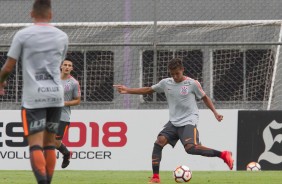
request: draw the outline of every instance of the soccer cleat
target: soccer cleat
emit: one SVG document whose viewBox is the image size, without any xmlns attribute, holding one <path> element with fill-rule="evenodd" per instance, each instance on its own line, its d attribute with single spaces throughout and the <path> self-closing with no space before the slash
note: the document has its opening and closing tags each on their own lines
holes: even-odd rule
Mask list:
<svg viewBox="0 0 282 184">
<path fill-rule="evenodd" d="M 150 184 L 151 183 L 161 183 L 159 178 L 156 178 L 150 177 L 150 179 L 148 183 Z"/>
<path fill-rule="evenodd" d="M 230 169 L 231 171 L 233 169 L 233 165 L 234 161 L 232 158 L 232 153 L 229 151 L 224 151 L 220 154 L 222 155 L 220 156 L 228 166 Z"/>
<path fill-rule="evenodd" d="M 72 154 L 73 154 L 71 150 L 69 153 L 69 154 L 63 156 L 63 161 L 61 167 L 64 168 L 65 168 L 69 165 Z"/>
</svg>

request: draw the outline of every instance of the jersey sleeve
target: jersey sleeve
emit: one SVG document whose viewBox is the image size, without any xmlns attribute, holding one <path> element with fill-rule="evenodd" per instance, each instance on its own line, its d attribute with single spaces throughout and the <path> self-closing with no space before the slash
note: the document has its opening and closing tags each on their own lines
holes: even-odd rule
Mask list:
<svg viewBox="0 0 282 184">
<path fill-rule="evenodd" d="M 206 95 L 202 88 L 201 84 L 196 80 L 195 79 L 193 84 L 194 90 L 194 92 L 197 99 L 201 99 Z"/>
<path fill-rule="evenodd" d="M 16 33 L 12 41 L 12 44 L 11 45 L 8 53 L 7 56 L 12 58 L 18 61 L 22 51 L 22 44 L 20 40 L 20 36 L 19 33 Z"/>
<path fill-rule="evenodd" d="M 151 88 L 155 91 L 159 93 L 164 92 L 165 80 L 164 79 L 162 80 L 158 83 L 154 85 L 151 86 Z"/>
<path fill-rule="evenodd" d="M 78 81 L 77 80 L 74 84 L 73 93 L 73 97 L 76 98 L 81 97 L 81 93 L 80 86 Z"/>
</svg>

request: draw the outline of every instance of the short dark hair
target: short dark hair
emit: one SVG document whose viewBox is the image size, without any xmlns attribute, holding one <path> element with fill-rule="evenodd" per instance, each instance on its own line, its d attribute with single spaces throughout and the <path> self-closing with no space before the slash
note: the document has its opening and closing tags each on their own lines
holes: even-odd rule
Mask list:
<svg viewBox="0 0 282 184">
<path fill-rule="evenodd" d="M 48 11 L 52 10 L 51 9 L 51 0 L 35 0 L 33 4 L 33 10 L 36 15 L 42 18 L 45 18 L 47 15 Z"/>
<path fill-rule="evenodd" d="M 173 70 L 179 68 L 183 68 L 183 64 L 181 59 L 179 58 L 174 58 L 170 60 L 168 64 L 168 68 L 169 70 Z"/>
<path fill-rule="evenodd" d="M 63 61 L 64 62 L 66 60 L 73 62 L 72 61 L 70 58 L 66 57 Z"/>
<path fill-rule="evenodd" d="M 61 63 L 62 66 L 65 60 L 66 61 L 71 61 L 69 62 L 73 63 L 71 59 L 69 58 L 65 58 Z"/>
</svg>

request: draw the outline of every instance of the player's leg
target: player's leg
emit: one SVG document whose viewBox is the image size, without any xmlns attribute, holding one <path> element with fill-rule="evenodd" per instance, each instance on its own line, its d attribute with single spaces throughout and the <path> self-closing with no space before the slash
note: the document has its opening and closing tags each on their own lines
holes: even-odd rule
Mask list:
<svg viewBox="0 0 282 184">
<path fill-rule="evenodd" d="M 68 129 L 69 128 L 70 122 L 60 121 L 58 132 L 56 136 L 56 149 L 60 151 L 59 152 L 63 154 L 63 161 L 61 166 L 62 168 L 66 168 L 69 165 L 71 156 L 72 156 L 72 152 L 68 150 L 66 146 L 63 144 L 62 140 L 65 133 Z"/>
<path fill-rule="evenodd" d="M 164 127 L 164 128 L 159 134 L 154 144 L 152 156 L 152 165 L 153 175 L 150 180 L 149 183 L 160 183 L 160 178 L 159 174 L 160 168 L 160 164 L 162 157 L 162 153 L 163 147 L 169 143 L 170 144 L 174 147 L 177 141 L 178 141 L 177 132 L 177 128 L 173 126 L 169 121 Z"/>
<path fill-rule="evenodd" d="M 54 171 L 56 163 L 55 140 L 54 142 L 56 134 L 51 132 L 48 132 L 46 129 L 44 132 L 44 148 L 43 146 L 44 151 L 44 155 L 46 162 L 46 167 L 47 179 L 48 183 L 51 183 L 52 178 Z"/>
<path fill-rule="evenodd" d="M 157 138 L 157 139 L 154 144 L 152 155 L 152 165 L 153 175 L 149 182 L 150 183 L 160 183 L 160 175 L 159 177 L 160 164 L 162 156 L 162 151 L 163 147 L 167 144 L 168 141 L 166 137 L 162 135 L 159 135 Z"/>
<path fill-rule="evenodd" d="M 38 184 L 43 184 L 47 183 L 46 161 L 43 152 L 43 141 L 45 125 L 46 119 L 45 120 L 46 114 L 46 113 L 45 109 L 28 109 L 22 108 L 22 113 L 21 111 L 24 134 L 27 138 L 29 146 L 31 167 L 36 179 Z"/>
<path fill-rule="evenodd" d="M 48 182 L 51 183 L 53 174 L 54 172 L 56 161 L 56 150 L 55 152 L 56 146 L 56 135 L 58 131 L 61 113 L 62 108 L 60 107 L 55 107 L 51 108 L 47 108 L 46 123 L 46 130 L 44 136 L 44 155 L 46 160 L 46 164 L 47 178 Z"/>
<path fill-rule="evenodd" d="M 223 152 L 213 149 L 203 146 L 199 143 L 199 133 L 196 126 L 192 125 L 187 125 L 179 129 L 179 136 L 181 141 L 184 146 L 185 150 L 188 154 L 199 155 L 210 157 L 217 157 L 221 158 L 226 162 L 230 169 L 234 168 L 233 167 L 233 160 L 231 156 L 231 153 L 227 151 L 223 151 Z"/>
<path fill-rule="evenodd" d="M 180 128 L 179 131 L 179 136 L 181 141 L 185 148 L 185 150 L 188 154 L 199 155 L 210 157 L 219 157 L 221 152 L 216 150 L 212 149 L 202 146 L 199 142 L 199 133 L 196 126 L 192 125 L 187 125 L 185 126 Z"/>
</svg>

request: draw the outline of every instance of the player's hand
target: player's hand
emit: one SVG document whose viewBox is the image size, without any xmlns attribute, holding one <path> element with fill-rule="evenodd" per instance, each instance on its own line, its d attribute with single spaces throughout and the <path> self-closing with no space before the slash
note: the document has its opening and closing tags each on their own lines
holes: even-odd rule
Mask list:
<svg viewBox="0 0 282 184">
<path fill-rule="evenodd" d="M 6 81 L 2 83 L 0 83 L 0 93 L 1 97 L 3 95 L 5 95 L 5 91 L 4 88 L 6 85 Z"/>
<path fill-rule="evenodd" d="M 223 115 L 216 113 L 215 114 L 215 117 L 220 123 L 223 119 Z"/>
<path fill-rule="evenodd" d="M 127 94 L 127 87 L 123 85 L 113 85 L 113 87 L 115 87 L 118 91 L 120 94 Z"/>
</svg>

